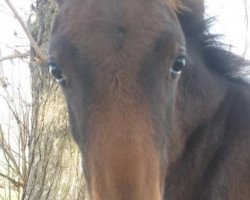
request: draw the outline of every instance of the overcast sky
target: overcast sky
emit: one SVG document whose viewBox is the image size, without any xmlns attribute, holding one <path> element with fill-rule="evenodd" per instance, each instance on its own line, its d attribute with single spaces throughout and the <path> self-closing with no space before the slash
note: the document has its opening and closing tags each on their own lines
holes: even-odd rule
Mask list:
<svg viewBox="0 0 250 200">
<path fill-rule="evenodd" d="M 224 39 L 225 43 L 229 44 L 235 47 L 233 50 L 238 54 L 243 55 L 246 49 L 246 47 L 250 46 L 250 26 L 248 29 L 248 21 L 250 24 L 250 0 L 207 0 L 207 11 L 206 11 L 209 16 L 215 16 L 217 20 L 214 24 L 211 31 L 217 33 L 221 33 L 225 35 Z M 250 60 L 250 48 L 247 48 L 247 56 Z M 245 3 L 247 3 L 247 8 L 245 7 Z M 247 16 L 246 10 L 248 10 L 248 14 Z M 248 16 L 248 20 L 247 17 Z"/>
</svg>

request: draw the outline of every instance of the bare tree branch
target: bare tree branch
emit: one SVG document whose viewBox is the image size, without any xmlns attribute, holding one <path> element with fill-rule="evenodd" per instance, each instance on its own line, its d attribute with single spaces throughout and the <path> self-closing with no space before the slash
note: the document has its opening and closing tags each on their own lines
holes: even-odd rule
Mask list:
<svg viewBox="0 0 250 200">
<path fill-rule="evenodd" d="M 22 180 L 25 180 L 20 170 L 17 162 L 14 156 L 10 150 L 9 150 L 10 148 L 6 141 L 5 140 L 2 129 L 1 128 L 0 126 L 0 137 L 1 141 L 0 142 L 2 149 L 3 153 L 6 155 L 13 165 L 16 173 L 20 176 L 21 179 L 22 177 Z"/>
<path fill-rule="evenodd" d="M 35 41 L 30 32 L 26 26 L 25 22 L 23 20 L 19 14 L 10 1 L 11 0 L 5 0 L 5 1 L 8 5 L 9 7 L 12 11 L 14 15 L 17 19 L 21 25 L 29 40 L 32 47 L 39 58 L 42 62 L 47 60 L 46 56 L 42 51 Z"/>
<path fill-rule="evenodd" d="M 0 58 L 0 62 L 7 60 L 10 60 L 18 58 L 23 59 L 21 58 L 26 58 L 30 56 L 30 53 L 15 53 L 12 55 L 1 57 Z"/>
<path fill-rule="evenodd" d="M 18 188 L 21 187 L 23 188 L 24 186 L 24 184 L 11 178 L 4 174 L 0 172 L 0 176 L 10 181 L 14 186 Z"/>
</svg>

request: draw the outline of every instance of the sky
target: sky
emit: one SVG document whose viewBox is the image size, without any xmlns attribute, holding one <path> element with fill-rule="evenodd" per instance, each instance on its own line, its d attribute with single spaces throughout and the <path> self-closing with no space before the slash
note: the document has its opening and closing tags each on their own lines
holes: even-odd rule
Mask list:
<svg viewBox="0 0 250 200">
<path fill-rule="evenodd" d="M 19 129 L 15 127 L 17 127 L 17 125 L 10 114 L 8 107 L 1 95 L 7 96 L 6 91 L 13 100 L 14 101 L 8 101 L 12 104 L 16 105 L 15 107 L 19 113 L 24 114 L 30 114 L 31 106 L 30 108 L 31 100 L 30 77 L 28 65 L 29 59 L 22 60 L 16 59 L 11 62 L 7 61 L 0 63 L 0 78 L 4 78 L 6 82 L 10 85 L 6 88 L 1 87 L 1 82 L 0 85 L 0 124 L 6 135 L 6 140 L 10 139 L 9 140 L 11 144 L 11 148 L 18 152 L 18 141 Z M 14 18 L 12 13 L 4 3 L 4 0 L 0 0 L 0 57 L 5 56 L 12 55 L 15 49 L 21 52 L 25 52 L 30 49 L 28 40 L 26 36 L 20 26 L 19 22 Z M 26 22 L 28 15 L 30 7 L 30 1 L 26 0 L 12 0 L 12 1 L 20 14 Z M 3 168 L 5 160 L 0 150 L 0 172 L 5 173 Z M 23 108 L 21 108 L 20 103 L 21 103 Z M 2 196 L 2 190 L 0 190 Z M 22 99 L 18 98 L 21 96 Z"/>
<path fill-rule="evenodd" d="M 0 0 L 0 22 L 1 26 L 0 35 L 0 57 L 5 56 L 12 55 L 16 49 L 21 52 L 26 52 L 30 49 L 28 40 L 18 21 L 14 18 L 12 13 L 6 5 L 4 0 Z M 16 59 L 11 62 L 7 61 L 0 63 L 0 78 L 6 78 L 6 80 L 10 85 L 10 87 L 7 87 L 8 91 L 11 96 L 14 96 L 18 89 L 20 89 L 23 97 L 28 101 L 26 102 L 31 102 L 30 85 L 30 77 L 28 65 L 29 59 L 22 60 Z M 27 21 L 30 8 L 30 4 L 31 0 L 22 0 L 14 1 L 12 0 L 19 13 L 25 21 Z M 0 117 L 1 121 L 8 120 L 6 114 L 8 110 L 2 98 L 0 98 Z M 6 93 L 0 85 L 0 94 L 4 94 Z M 19 100 L 16 98 L 17 102 Z"/>
<path fill-rule="evenodd" d="M 248 29 L 248 22 L 250 24 L 250 0 L 207 0 L 206 4 L 207 9 L 206 11 L 208 16 L 215 16 L 216 20 L 214 25 L 211 30 L 212 32 L 226 35 L 223 39 L 226 43 L 233 46 L 233 51 L 240 55 L 245 55 L 246 52 L 246 57 L 250 60 L 250 26 Z M 245 3 L 247 3 L 247 8 L 245 8 Z M 248 15 L 246 14 L 246 10 L 248 10 Z M 245 50 L 248 46 L 247 51 Z"/>
</svg>

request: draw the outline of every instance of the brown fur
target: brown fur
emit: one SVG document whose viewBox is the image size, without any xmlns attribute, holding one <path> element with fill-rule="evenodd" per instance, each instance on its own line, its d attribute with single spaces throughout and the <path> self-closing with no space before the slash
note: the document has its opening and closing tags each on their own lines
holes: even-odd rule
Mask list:
<svg viewBox="0 0 250 200">
<path fill-rule="evenodd" d="M 139 114 L 131 113 L 129 106 L 121 105 L 117 105 L 115 103 L 112 105 L 108 105 L 102 113 L 100 117 L 100 111 L 96 110 L 91 111 L 90 124 L 90 128 L 92 131 L 87 147 L 86 154 L 91 156 L 86 161 L 89 165 L 89 180 L 90 194 L 93 199 L 161 199 L 161 195 L 163 191 L 164 179 L 160 179 L 157 177 L 161 177 L 160 163 L 158 153 L 155 149 L 154 144 L 152 139 L 153 135 L 153 129 L 149 126 L 151 123 L 148 115 L 143 108 L 135 108 L 135 106 L 131 105 L 133 110 L 136 109 Z M 121 110 L 120 106 L 121 106 L 127 109 L 122 111 Z M 148 188 L 147 192 L 144 188 Z M 100 128 L 102 131 L 100 134 Z"/>
<path fill-rule="evenodd" d="M 68 107 L 73 136 L 81 151 L 83 160 L 83 166 L 91 199 L 96 200 L 203 200 L 248 200 L 250 196 L 250 157 L 249 153 L 250 139 L 250 104 L 249 87 L 228 78 L 222 72 L 235 70 L 232 66 L 244 63 L 233 54 L 209 46 L 205 35 L 204 4 L 203 0 L 101 0 L 59 0 L 60 9 L 55 23 L 50 44 L 50 59 L 67 80 L 63 87 Z M 183 51 L 187 51 L 187 65 L 180 77 L 173 78 L 169 72 L 175 60 Z"/>
</svg>

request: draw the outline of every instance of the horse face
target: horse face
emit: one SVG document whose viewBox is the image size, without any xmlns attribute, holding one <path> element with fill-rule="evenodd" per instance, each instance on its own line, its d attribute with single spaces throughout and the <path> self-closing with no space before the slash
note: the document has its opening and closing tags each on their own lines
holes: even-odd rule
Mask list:
<svg viewBox="0 0 250 200">
<path fill-rule="evenodd" d="M 185 42 L 182 31 L 175 13 L 177 6 L 173 1 L 169 2 L 165 0 L 128 0 L 124 1 L 110 0 L 96 1 L 80 0 L 64 1 L 59 1 L 60 9 L 55 21 L 49 48 L 50 58 L 50 71 L 61 84 L 64 91 L 69 113 L 73 136 L 83 155 L 83 166 L 87 180 L 90 197 L 94 200 L 150 199 L 159 200 L 163 198 L 165 177 L 167 166 L 172 155 L 171 151 L 175 136 L 176 129 L 175 114 L 176 110 L 175 106 L 176 100 L 178 81 L 186 65 Z"/>
</svg>

